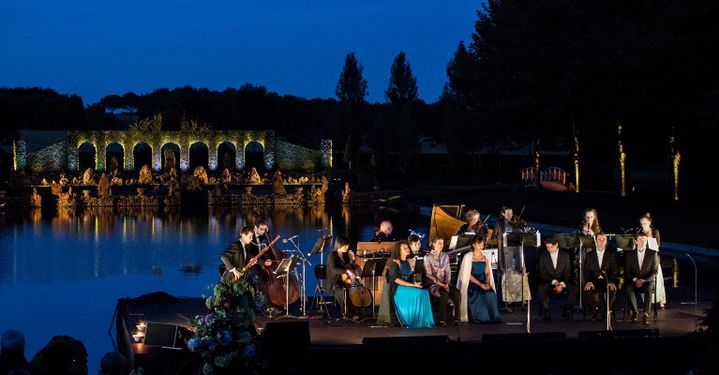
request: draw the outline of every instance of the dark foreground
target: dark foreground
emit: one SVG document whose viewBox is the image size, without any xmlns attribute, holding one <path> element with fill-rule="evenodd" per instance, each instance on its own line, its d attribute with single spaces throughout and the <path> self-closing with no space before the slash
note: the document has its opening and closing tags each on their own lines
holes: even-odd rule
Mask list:
<svg viewBox="0 0 719 375">
<path fill-rule="evenodd" d="M 428 329 L 417 329 L 377 327 L 371 319 L 361 323 L 338 320 L 334 310 L 332 320 L 325 315 L 314 315 L 300 319 L 258 318 L 256 325 L 261 336 L 261 354 L 264 361 L 260 373 L 307 374 L 323 374 L 346 370 L 358 374 L 402 373 L 409 371 L 426 373 L 440 367 L 442 372 L 466 369 L 483 372 L 538 374 L 645 374 L 686 374 L 712 355 L 706 336 L 695 332 L 710 304 L 702 301 L 698 306 L 677 301 L 669 304 L 667 310 L 659 310 L 648 326 L 630 322 L 619 302 L 612 332 L 606 331 L 606 322 L 593 322 L 578 309 L 572 320 L 555 319 L 547 322 L 536 317 L 536 311 L 531 311 L 531 334 L 527 334 L 526 310 L 520 309 L 502 315 L 503 323 L 487 325 L 462 324 Z M 145 373 L 192 374 L 199 368 L 201 357 L 184 349 L 166 349 L 150 345 L 131 344 L 122 328 L 122 319 L 132 320 L 139 312 L 146 320 L 184 325 L 183 316 L 204 312 L 204 301 L 199 298 L 184 298 L 149 304 L 142 301 L 118 309 L 117 341 L 122 352 L 123 343 L 128 344 L 125 348 L 134 352 L 134 367 L 144 367 Z"/>
</svg>

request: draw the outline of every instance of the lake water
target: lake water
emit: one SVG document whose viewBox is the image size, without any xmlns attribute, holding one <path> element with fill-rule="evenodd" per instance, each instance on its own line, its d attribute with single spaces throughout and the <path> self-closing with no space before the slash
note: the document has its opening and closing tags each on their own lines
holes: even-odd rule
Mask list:
<svg viewBox="0 0 719 375">
<path fill-rule="evenodd" d="M 236 239 L 242 226 L 261 217 L 268 222 L 271 232 L 281 234 L 284 238 L 297 235 L 300 248 L 306 255 L 323 232 L 346 235 L 355 243 L 360 239 L 369 240 L 372 236 L 373 224 L 385 218 L 393 220 L 396 235 L 405 236 L 410 228 L 426 233 L 429 222 L 428 217 L 394 211 L 374 211 L 337 208 L 334 212 L 323 209 L 247 210 L 210 211 L 206 209 L 168 212 L 145 210 L 130 212 L 83 212 L 75 215 L 36 211 L 7 212 L 0 216 L 0 332 L 13 328 L 22 331 L 26 337 L 26 354 L 29 359 L 55 335 L 69 335 L 82 341 L 88 352 L 88 365 L 91 374 L 98 372 L 101 355 L 114 349 L 108 333 L 117 299 L 136 296 L 155 291 L 165 291 L 176 296 L 195 297 L 209 294 L 207 287 L 218 281 L 219 255 Z M 311 267 L 307 267 L 307 294 L 313 294 L 315 281 Z M 320 263 L 320 254 L 308 258 L 313 265 Z M 292 243 L 280 243 L 281 249 L 292 249 Z"/>
</svg>

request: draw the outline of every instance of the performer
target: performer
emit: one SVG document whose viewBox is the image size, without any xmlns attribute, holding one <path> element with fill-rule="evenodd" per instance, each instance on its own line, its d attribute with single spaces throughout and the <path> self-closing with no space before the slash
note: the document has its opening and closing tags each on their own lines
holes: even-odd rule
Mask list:
<svg viewBox="0 0 719 375">
<path fill-rule="evenodd" d="M 610 311 L 613 311 L 614 304 L 618 282 L 618 269 L 615 256 L 613 253 L 606 251 L 607 237 L 605 233 L 597 233 L 595 238 L 596 242 L 596 249 L 587 254 L 583 266 L 584 277 L 586 281 L 584 289 L 587 293 L 586 298 L 592 314 L 592 321 L 597 321 L 606 316 L 605 304 L 600 304 L 600 295 L 609 289 L 609 295 L 604 297 L 609 299 Z"/>
<path fill-rule="evenodd" d="M 333 291 L 335 299 L 341 306 L 347 306 L 347 315 L 351 315 L 354 320 L 359 319 L 359 314 L 357 310 L 347 298 L 345 286 L 349 286 L 345 280 L 353 280 L 352 275 L 358 278 L 362 271 L 355 261 L 355 255 L 349 248 L 349 239 L 344 236 L 339 236 L 335 241 L 334 249 L 327 258 L 327 277 L 323 288 L 328 291 Z"/>
<path fill-rule="evenodd" d="M 645 234 L 649 238 L 654 238 L 656 241 L 657 247 L 656 251 L 659 252 L 660 238 L 659 230 L 653 227 L 653 220 L 650 213 L 648 212 L 639 219 L 640 227 L 637 231 Z M 653 303 L 659 303 L 659 308 L 665 309 L 666 301 L 666 292 L 664 282 L 664 277 L 661 265 L 661 258 L 658 254 L 660 264 L 657 270 L 657 277 L 656 292 Z"/>
<path fill-rule="evenodd" d="M 265 221 L 261 220 L 254 225 L 253 232 L 254 233 L 253 242 L 251 242 L 249 246 L 251 257 L 253 257 L 259 253 L 265 245 L 269 243 L 268 233 L 269 229 Z M 271 266 L 274 259 L 274 255 L 272 251 L 267 251 L 259 258 L 262 260 L 261 267 L 265 268 Z"/>
<path fill-rule="evenodd" d="M 551 320 L 549 301 L 550 293 L 561 294 L 567 294 L 567 298 L 562 315 L 564 319 L 571 319 L 573 314 L 572 309 L 575 303 L 577 295 L 577 289 L 575 284 L 571 280 L 571 268 L 569 256 L 567 254 L 559 252 L 558 241 L 554 238 L 550 238 L 545 241 L 547 252 L 541 254 L 538 261 L 540 281 L 538 288 L 539 295 L 541 303 L 541 315 L 544 320 Z"/>
<path fill-rule="evenodd" d="M 275 260 L 274 251 L 268 250 L 260 257 L 257 263 L 253 268 L 257 268 L 256 273 L 264 293 L 269 302 L 270 296 L 267 284 L 273 282 L 274 275 L 271 268 Z M 257 255 L 269 242 L 269 228 L 265 221 L 260 220 L 255 223 L 253 230 L 253 240 L 248 246 L 248 253 L 251 258 Z M 269 315 L 279 315 L 282 311 L 268 303 L 265 312 Z"/>
<path fill-rule="evenodd" d="M 461 235 L 468 232 L 472 232 L 478 235 L 486 236 L 488 232 L 488 229 L 485 223 L 481 221 L 480 214 L 477 210 L 469 210 L 466 214 L 467 223 L 461 226 L 456 235 Z"/>
<path fill-rule="evenodd" d="M 385 220 L 380 223 L 379 228 L 375 228 L 374 237 L 374 241 L 379 242 L 396 241 L 392 236 L 393 227 L 391 222 L 389 220 Z"/>
<path fill-rule="evenodd" d="M 471 242 L 472 251 L 464 255 L 460 269 L 457 283 L 457 287 L 461 293 L 460 304 L 460 321 L 464 322 L 468 322 L 470 318 L 469 314 L 471 311 L 471 320 L 473 323 L 494 322 L 501 322 L 497 301 L 496 289 L 490 261 L 486 257 L 484 253 L 485 239 L 482 235 L 476 235 Z"/>
<path fill-rule="evenodd" d="M 644 324 L 649 324 L 649 311 L 655 286 L 655 279 L 658 268 L 658 253 L 647 248 L 647 236 L 643 233 L 637 233 L 637 250 L 629 252 L 626 258 L 625 263 L 626 291 L 628 295 L 632 314 L 631 318 L 633 322 L 638 321 L 638 308 L 636 294 L 643 293 L 644 306 L 642 320 Z"/>
<path fill-rule="evenodd" d="M 239 272 L 253 256 L 250 250 L 250 245 L 253 239 L 253 228 L 246 226 L 241 229 L 239 240 L 231 244 L 221 257 L 221 260 L 225 266 L 225 270 L 223 276 L 223 280 L 233 279 L 235 280 L 245 275 Z M 254 288 L 254 302 L 255 310 L 261 314 L 268 314 L 267 307 L 267 290 L 265 282 L 262 279 L 258 266 L 255 265 L 246 270 L 248 283 Z"/>
<path fill-rule="evenodd" d="M 424 264 L 426 250 L 421 250 L 421 239 L 417 234 L 413 234 L 408 237 L 408 243 L 409 243 L 411 252 L 408 258 L 414 260 L 414 267 L 417 274 L 423 275 L 422 281 L 423 285 L 426 285 L 426 279 L 425 275 L 426 271 Z"/>
<path fill-rule="evenodd" d="M 582 223 L 576 232 L 580 234 L 593 236 L 601 232 L 602 232 L 597 213 L 596 209 L 592 208 L 587 208 L 584 212 L 584 217 Z"/>
<path fill-rule="evenodd" d="M 444 246 L 444 240 L 440 237 L 434 237 L 432 243 L 432 249 L 430 254 L 424 258 L 424 274 L 427 287 L 432 297 L 439 300 L 439 326 L 446 326 L 448 318 L 448 305 L 451 297 L 454 308 L 454 314 L 455 320 L 458 316 L 459 296 L 459 291 L 454 286 L 450 284 L 451 278 L 450 260 L 448 255 L 442 251 Z M 416 265 L 415 270 L 419 271 Z"/>
<path fill-rule="evenodd" d="M 505 312 L 512 312 L 511 303 L 518 302 L 528 302 L 531 298 L 528 281 L 528 277 L 523 277 L 522 273 L 521 254 L 523 250 L 520 246 L 508 246 L 504 243 L 503 238 L 505 233 L 519 232 L 526 232 L 526 222 L 513 214 L 513 210 L 511 207 L 503 206 L 500 212 L 500 217 L 495 226 L 493 234 L 498 242 L 500 269 L 502 275 L 500 279 L 500 288 L 505 307 Z"/>
<path fill-rule="evenodd" d="M 390 299 L 394 306 L 398 320 L 403 326 L 413 328 L 428 328 L 434 326 L 434 319 L 432 315 L 429 293 L 427 289 L 423 289 L 421 282 L 414 281 L 414 270 L 410 262 L 407 258 L 411 250 L 407 241 L 401 241 L 399 247 L 399 251 L 394 251 L 391 264 L 387 273 L 386 280 L 387 278 Z"/>
</svg>

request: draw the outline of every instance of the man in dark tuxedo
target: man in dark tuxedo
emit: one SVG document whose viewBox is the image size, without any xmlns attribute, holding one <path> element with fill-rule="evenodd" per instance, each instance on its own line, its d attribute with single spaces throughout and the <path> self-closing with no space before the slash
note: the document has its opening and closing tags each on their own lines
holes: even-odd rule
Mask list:
<svg viewBox="0 0 719 375">
<path fill-rule="evenodd" d="M 555 238 L 550 238 L 544 242 L 548 251 L 540 255 L 538 264 L 540 281 L 538 290 L 542 308 L 541 311 L 543 319 L 550 320 L 549 299 L 550 293 L 559 294 L 567 294 L 567 299 L 562 316 L 566 319 L 572 319 L 572 309 L 575 303 L 577 294 L 577 287 L 571 281 L 571 263 L 568 255 L 564 253 L 560 253 L 558 243 Z"/>
<path fill-rule="evenodd" d="M 598 233 L 595 238 L 596 244 L 595 249 L 586 255 L 583 266 L 583 272 L 585 283 L 586 298 L 592 313 L 592 321 L 600 320 L 607 313 L 602 311 L 604 304 L 600 304 L 600 295 L 609 291 L 608 299 L 611 311 L 613 308 L 618 282 L 618 268 L 616 262 L 615 254 L 606 251 L 607 237 L 605 233 Z"/>
<path fill-rule="evenodd" d="M 235 280 L 243 276 L 241 272 L 249 260 L 257 254 L 252 252 L 251 245 L 254 235 L 253 228 L 246 226 L 241 229 L 239 240 L 231 244 L 221 257 L 221 260 L 225 266 L 225 270 L 223 276 L 223 280 Z M 246 270 L 248 283 L 255 289 L 254 300 L 256 310 L 262 313 L 266 313 L 267 295 L 266 283 L 264 282 L 257 264 Z"/>
<path fill-rule="evenodd" d="M 648 249 L 647 244 L 647 236 L 643 233 L 638 233 L 636 241 L 638 250 L 629 252 L 626 257 L 625 270 L 626 289 L 628 296 L 632 315 L 631 317 L 633 322 L 638 321 L 638 306 L 636 296 L 637 293 L 643 293 L 644 306 L 642 320 L 644 324 L 649 324 L 649 311 L 653 298 L 653 294 L 655 290 L 655 279 L 659 265 L 658 252 Z"/>
</svg>

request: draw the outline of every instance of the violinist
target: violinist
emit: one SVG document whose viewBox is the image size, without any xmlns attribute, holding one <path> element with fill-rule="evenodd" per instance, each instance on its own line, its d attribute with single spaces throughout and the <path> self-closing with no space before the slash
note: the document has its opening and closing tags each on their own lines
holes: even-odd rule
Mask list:
<svg viewBox="0 0 719 375">
<path fill-rule="evenodd" d="M 476 235 L 480 235 L 486 237 L 488 230 L 487 226 L 480 218 L 480 213 L 476 210 L 469 210 L 466 214 L 467 223 L 461 226 L 456 235 L 461 235 L 468 232 L 472 232 Z"/>
<path fill-rule="evenodd" d="M 531 298 L 527 278 L 522 276 L 521 254 L 522 250 L 521 246 L 507 246 L 503 241 L 505 233 L 520 232 L 525 232 L 527 227 L 527 223 L 519 217 L 514 215 L 512 207 L 503 206 L 500 211 L 500 218 L 497 220 L 493 234 L 496 238 L 498 242 L 499 258 L 499 266 L 501 274 L 500 281 L 500 288 L 503 300 L 505 304 L 504 309 L 507 313 L 514 311 L 510 304 L 518 302 L 528 302 Z"/>
<path fill-rule="evenodd" d="M 247 263 L 252 258 L 256 255 L 251 252 L 250 245 L 253 240 L 253 228 L 246 226 L 241 229 L 239 240 L 231 244 L 221 257 L 221 260 L 225 267 L 225 271 L 223 275 L 223 279 L 231 277 L 236 279 L 244 275 L 239 272 Z M 254 305 L 256 310 L 262 314 L 267 314 L 267 292 L 265 282 L 263 282 L 257 264 L 246 270 L 248 283 L 252 286 L 255 291 L 254 296 Z"/>
<path fill-rule="evenodd" d="M 355 255 L 349 248 L 349 239 L 344 236 L 339 236 L 335 242 L 334 250 L 329 255 L 327 261 L 327 276 L 324 287 L 328 291 L 332 290 L 336 301 L 342 306 L 346 306 L 348 315 L 351 311 L 353 320 L 358 319 L 358 311 L 351 303 L 347 298 L 344 287 L 353 282 L 356 282 L 362 271 L 355 261 Z"/>
</svg>

